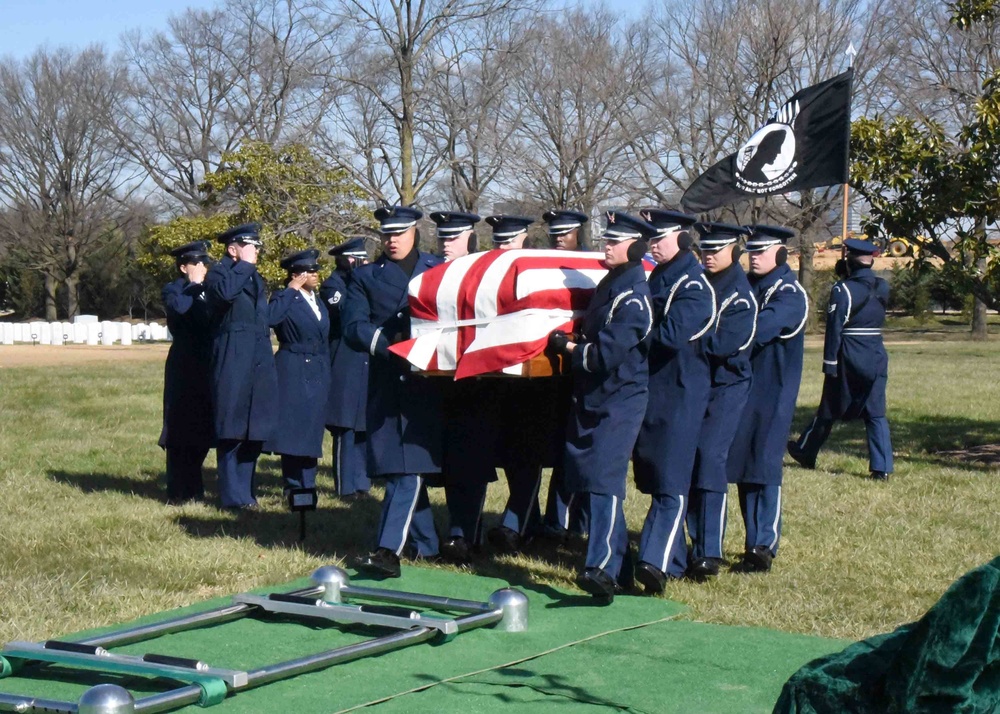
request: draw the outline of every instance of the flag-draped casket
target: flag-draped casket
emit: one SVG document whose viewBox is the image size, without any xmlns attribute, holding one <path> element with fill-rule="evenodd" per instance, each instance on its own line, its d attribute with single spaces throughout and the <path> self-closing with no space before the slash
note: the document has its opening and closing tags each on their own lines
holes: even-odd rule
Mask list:
<svg viewBox="0 0 1000 714">
<path fill-rule="evenodd" d="M 411 339 L 393 345 L 390 349 L 407 360 L 417 369 L 454 371 L 456 380 L 492 372 L 522 373 L 519 366 L 544 352 L 549 333 L 558 329 L 572 331 L 575 319 L 582 315 L 597 284 L 608 272 L 603 265 L 603 254 L 549 250 L 491 251 L 466 256 L 424 272 L 411 281 L 409 291 L 411 314 Z"/>
</svg>

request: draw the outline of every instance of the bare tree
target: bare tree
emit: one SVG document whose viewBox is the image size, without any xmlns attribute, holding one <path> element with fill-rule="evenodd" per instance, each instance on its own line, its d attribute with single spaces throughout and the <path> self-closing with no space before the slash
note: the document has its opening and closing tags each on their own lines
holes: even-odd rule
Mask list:
<svg viewBox="0 0 1000 714">
<path fill-rule="evenodd" d="M 327 151 L 377 198 L 388 201 L 390 189 L 402 204 L 411 204 L 448 163 L 444 145 L 421 133 L 421 127 L 434 108 L 427 104 L 434 77 L 454 64 L 438 54 L 444 33 L 468 23 L 533 5 L 537 0 L 341 0 L 334 13 L 344 28 L 355 28 L 352 37 L 341 49 L 340 64 L 344 69 L 341 79 L 358 90 L 350 95 L 353 103 L 340 107 L 328 132 Z M 373 172 L 367 159 L 375 159 L 381 169 Z"/>
<path fill-rule="evenodd" d="M 40 50 L 22 63 L 9 60 L 0 63 L 0 158 L 5 169 L 0 172 L 0 201 L 7 210 L 0 211 L 0 234 L 26 257 L 30 266 L 44 274 L 46 318 L 57 319 L 56 288 L 61 283 L 65 289 L 69 316 L 78 313 L 78 286 L 84 259 L 89 253 L 112 237 L 122 215 L 121 201 L 135 181 L 109 130 L 92 117 L 105 112 L 122 88 L 119 75 L 110 68 L 102 49 L 92 48 L 82 52 Z"/>
<path fill-rule="evenodd" d="M 870 85 L 883 67 L 885 54 L 864 39 L 880 29 L 881 3 L 858 0 L 702 0 L 694 3 L 665 0 L 643 30 L 648 34 L 649 53 L 644 68 L 646 75 L 637 111 L 631 118 L 634 138 L 630 147 L 638 181 L 637 190 L 644 190 L 660 204 L 675 205 L 684 189 L 698 176 L 723 157 L 732 153 L 796 91 L 831 77 L 848 68 L 847 48 L 853 39 L 863 48 L 856 67 L 855 107 L 864 106 L 871 95 Z M 739 222 L 773 221 L 788 225 L 807 235 L 814 231 L 826 232 L 834 224 L 839 188 L 807 191 L 759 200 L 724 209 L 720 216 Z M 801 241 L 800 277 L 808 287 L 812 274 L 813 240 L 805 236 Z"/>
<path fill-rule="evenodd" d="M 328 18 L 308 0 L 229 0 L 223 7 L 211 10 L 190 10 L 170 19 L 167 30 L 145 35 L 135 31 L 124 38 L 121 60 L 130 77 L 130 91 L 115 102 L 104 119 L 128 153 L 173 206 L 195 213 L 200 205 L 198 187 L 205 175 L 219 168 L 221 157 L 247 138 L 274 144 L 284 139 L 295 140 L 308 136 L 316 129 L 337 94 L 328 50 L 330 34 L 336 30 L 326 24 Z"/>
<path fill-rule="evenodd" d="M 427 117 L 427 126 L 435 138 L 447 163 L 447 170 L 441 184 L 445 185 L 449 204 L 463 211 L 477 212 L 481 199 L 507 162 L 513 159 L 516 148 L 514 138 L 520 126 L 521 111 L 513 88 L 519 65 L 519 53 L 527 50 L 528 39 L 523 31 L 526 20 L 522 13 L 510 12 L 492 14 L 477 21 L 453 27 L 442 36 L 436 52 L 439 58 L 435 72 L 427 80 L 429 105 L 433 108 Z"/>
<path fill-rule="evenodd" d="M 591 10 L 570 10 L 557 17 L 536 19 L 527 32 L 527 48 L 523 52 L 523 66 L 517 69 L 515 105 L 520 112 L 516 134 L 520 160 L 505 173 L 508 185 L 549 206 L 582 208 L 588 214 L 610 200 L 621 197 L 631 166 L 624 153 L 633 137 L 624 119 L 636 104 L 643 79 L 641 47 L 636 44 L 637 29 L 624 26 L 610 10 L 599 8 Z"/>
</svg>

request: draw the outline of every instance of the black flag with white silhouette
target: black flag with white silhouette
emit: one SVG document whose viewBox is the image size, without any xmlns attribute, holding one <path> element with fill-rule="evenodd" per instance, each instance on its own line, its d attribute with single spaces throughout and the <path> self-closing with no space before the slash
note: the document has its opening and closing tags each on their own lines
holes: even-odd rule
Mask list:
<svg viewBox="0 0 1000 714">
<path fill-rule="evenodd" d="M 681 200 L 684 210 L 690 213 L 699 213 L 754 197 L 786 193 L 803 189 L 846 183 L 848 179 L 851 101 L 853 69 L 821 83 L 805 88 L 791 97 L 766 124 L 762 127 L 735 153 L 718 162 L 695 180 L 685 192 Z"/>
</svg>

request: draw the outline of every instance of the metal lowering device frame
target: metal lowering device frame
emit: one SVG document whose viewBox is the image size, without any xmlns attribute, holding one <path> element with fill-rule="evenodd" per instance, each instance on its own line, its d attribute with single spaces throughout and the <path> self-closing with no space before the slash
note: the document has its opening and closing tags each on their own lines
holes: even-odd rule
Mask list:
<svg viewBox="0 0 1000 714">
<path fill-rule="evenodd" d="M 0 693 L 0 712 L 75 714 L 127 714 L 163 712 L 193 704 L 208 708 L 231 694 L 326 667 L 436 639 L 447 641 L 468 630 L 489 626 L 508 632 L 525 632 L 528 622 L 528 600 L 522 592 L 508 588 L 497 590 L 484 602 L 350 585 L 349 575 L 338 567 L 324 566 L 312 573 L 310 588 L 267 595 L 237 594 L 229 605 L 156 623 L 124 629 L 76 641 L 51 640 L 43 643 L 11 642 L 0 651 L 0 679 L 20 671 L 52 664 L 117 676 L 128 675 L 170 680 L 179 684 L 174 689 L 136 699 L 128 690 L 115 684 L 99 684 L 86 690 L 76 702 Z M 270 613 L 312 622 L 324 620 L 336 625 L 365 625 L 393 631 L 371 639 L 247 671 L 211 666 L 199 660 L 150 653 L 143 655 L 113 654 L 109 649 L 148 640 L 164 635 Z"/>
</svg>

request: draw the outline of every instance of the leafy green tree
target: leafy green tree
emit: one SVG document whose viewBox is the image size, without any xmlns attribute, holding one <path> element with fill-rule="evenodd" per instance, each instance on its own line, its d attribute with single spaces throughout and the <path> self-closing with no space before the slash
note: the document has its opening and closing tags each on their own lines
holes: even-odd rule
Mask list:
<svg viewBox="0 0 1000 714">
<path fill-rule="evenodd" d="M 258 266 L 262 275 L 272 286 L 279 285 L 285 275 L 279 264 L 282 257 L 290 252 L 313 246 L 323 248 L 342 242 L 345 236 L 371 224 L 370 214 L 362 206 L 363 194 L 343 170 L 331 168 L 300 143 L 274 147 L 262 142 L 246 142 L 238 150 L 223 155 L 222 169 L 207 175 L 200 187 L 203 210 L 200 214 L 178 217 L 165 224 L 151 227 L 143 241 L 142 264 L 163 283 L 176 274 L 169 250 L 190 241 L 208 239 L 233 226 L 249 222 L 259 222 L 262 226 L 263 249 Z M 223 248 L 216 244 L 211 251 L 214 257 L 221 257 Z"/>
<path fill-rule="evenodd" d="M 852 183 L 870 204 L 872 214 L 864 229 L 871 235 L 886 239 L 896 236 L 906 237 L 920 245 L 922 255 L 913 266 L 918 271 L 923 260 L 931 256 L 941 261 L 946 275 L 984 304 L 995 309 L 1000 307 L 1000 257 L 997 246 L 988 240 L 986 227 L 1000 219 L 1000 66 L 988 66 L 980 94 L 971 101 L 968 116 L 960 126 L 946 126 L 930 117 L 919 120 L 904 116 L 888 119 L 881 117 L 858 119 L 852 127 Z M 950 4 L 952 24 L 965 33 L 983 23 L 996 23 L 1000 5 L 989 0 L 963 0 Z"/>
</svg>

